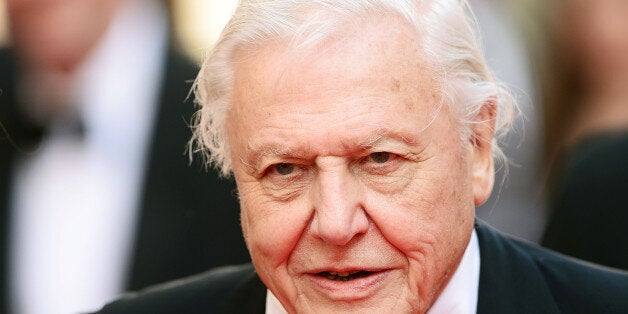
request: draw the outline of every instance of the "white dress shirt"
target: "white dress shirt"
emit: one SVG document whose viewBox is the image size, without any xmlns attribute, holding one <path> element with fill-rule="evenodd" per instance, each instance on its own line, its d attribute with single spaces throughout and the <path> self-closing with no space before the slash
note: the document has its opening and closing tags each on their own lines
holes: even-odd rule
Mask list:
<svg viewBox="0 0 628 314">
<path fill-rule="evenodd" d="M 427 314 L 449 314 L 453 313 L 460 314 L 469 314 L 476 313 L 479 283 L 480 267 L 480 260 L 479 243 L 474 229 L 471 238 L 459 266 L 445 288 L 436 301 L 428 311 Z M 287 314 L 287 312 L 275 296 L 268 289 L 267 293 L 265 313 L 270 314 Z"/>
<path fill-rule="evenodd" d="M 19 162 L 14 181 L 11 207 L 10 278 L 11 301 L 16 313 L 75 313 L 96 310 L 123 291 L 132 243 L 151 131 L 154 123 L 167 42 L 167 16 L 161 4 L 153 0 L 130 1 L 118 12 L 104 37 L 80 68 L 74 79 L 71 92 L 72 101 L 76 103 L 85 129 L 84 137 L 69 135 L 64 124 L 53 125 L 37 152 Z"/>
</svg>

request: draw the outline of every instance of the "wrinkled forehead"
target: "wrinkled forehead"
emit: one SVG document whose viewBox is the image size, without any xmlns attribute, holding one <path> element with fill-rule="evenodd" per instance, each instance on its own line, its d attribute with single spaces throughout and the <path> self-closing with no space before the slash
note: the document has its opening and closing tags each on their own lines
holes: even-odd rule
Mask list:
<svg viewBox="0 0 628 314">
<path fill-rule="evenodd" d="M 269 41 L 253 50 L 245 47 L 237 51 L 233 64 L 234 74 L 233 86 L 237 89 L 239 84 L 255 77 L 259 80 L 252 86 L 269 89 L 279 89 L 285 85 L 295 83 L 301 88 L 321 88 L 304 82 L 297 82 L 302 77 L 315 78 L 314 82 L 331 82 L 335 80 L 360 85 L 366 79 L 373 81 L 373 88 L 379 88 L 381 84 L 394 89 L 403 89 L 404 85 L 416 81 L 415 77 L 420 77 L 418 86 L 410 86 L 426 94 L 437 93 L 436 75 L 422 48 L 420 38 L 411 26 L 404 19 L 381 15 L 368 20 L 364 19 L 359 22 L 335 31 L 328 36 L 308 45 L 294 45 L 292 41 L 280 40 Z M 251 75 L 271 69 L 275 75 Z"/>
<path fill-rule="evenodd" d="M 235 63 L 232 103 L 230 114 L 231 133 L 241 133 L 240 128 L 246 128 L 252 124 L 266 125 L 299 126 L 314 134 L 326 135 L 330 125 L 348 125 L 348 121 L 361 117 L 364 125 L 351 125 L 352 131 L 363 130 L 367 138 L 371 131 L 379 131 L 382 125 L 386 126 L 392 116 L 399 119 L 412 117 L 406 127 L 416 130 L 425 128 L 434 118 L 439 109 L 440 102 L 438 88 L 423 56 L 422 50 L 409 27 L 401 22 L 378 21 L 366 23 L 358 29 L 345 31 L 345 36 L 332 38 L 303 53 L 296 53 L 294 48 L 280 42 L 270 43 L 254 53 L 244 53 L 240 61 Z M 383 28 L 384 24 L 392 28 Z"/>
<path fill-rule="evenodd" d="M 234 55 L 232 67 L 236 85 L 242 79 L 241 72 L 251 73 L 251 69 L 273 68 L 275 73 L 281 73 L 275 78 L 280 79 L 286 76 L 299 78 L 304 72 L 315 71 L 320 73 L 320 80 L 333 80 L 337 75 L 346 80 L 352 74 L 361 77 L 393 77 L 384 84 L 398 87 L 410 76 L 422 76 L 422 80 L 431 82 L 421 85 L 435 87 L 437 77 L 435 69 L 426 57 L 422 45 L 421 36 L 408 22 L 397 15 L 380 14 L 369 18 L 360 18 L 356 20 L 340 21 L 337 28 L 325 35 L 317 35 L 315 39 L 309 40 L 290 38 L 277 38 L 250 45 L 239 46 Z M 347 64 L 369 63 L 373 66 L 363 68 L 369 73 L 340 73 L 337 71 Z M 276 87 L 279 82 L 265 79 L 263 83 Z M 385 59 L 387 64 L 380 62 Z M 244 68 L 248 71 L 238 71 Z"/>
</svg>

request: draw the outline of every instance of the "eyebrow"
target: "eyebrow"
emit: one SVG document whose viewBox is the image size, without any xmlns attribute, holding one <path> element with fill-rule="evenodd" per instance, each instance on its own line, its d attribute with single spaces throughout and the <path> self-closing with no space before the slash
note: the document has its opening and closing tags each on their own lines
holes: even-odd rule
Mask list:
<svg viewBox="0 0 628 314">
<path fill-rule="evenodd" d="M 288 156 L 301 157 L 297 152 L 303 150 L 299 149 L 292 149 L 285 145 L 280 145 L 272 142 L 257 146 L 253 146 L 250 142 L 247 146 L 248 152 L 244 158 L 240 158 L 241 162 L 249 168 L 256 173 L 260 170 L 260 164 L 263 158 L 267 156 L 279 156 L 283 157 Z"/>
<path fill-rule="evenodd" d="M 248 153 L 243 157 L 240 158 L 240 162 L 252 171 L 256 173 L 258 172 L 260 162 L 264 156 L 287 156 L 293 154 L 293 150 L 288 148 L 287 145 L 278 145 L 274 143 L 268 143 L 258 146 L 254 146 L 249 142 L 247 146 Z"/>
<path fill-rule="evenodd" d="M 251 142 L 247 146 L 248 152 L 245 158 L 241 158 L 241 162 L 249 168 L 256 172 L 260 170 L 260 164 L 264 157 L 270 156 L 277 157 L 284 157 L 288 156 L 297 159 L 308 159 L 312 154 L 307 153 L 307 143 L 300 143 L 295 147 L 290 147 L 290 145 L 279 144 L 275 142 L 270 142 L 255 146 Z M 414 145 L 416 142 L 415 136 L 410 132 L 385 128 L 380 128 L 367 136 L 362 140 L 357 141 L 357 144 L 349 143 L 343 143 L 347 150 L 369 150 L 387 141 L 391 141 L 403 143 L 407 145 Z"/>
<path fill-rule="evenodd" d="M 365 149 L 369 149 L 376 146 L 382 142 L 389 140 L 395 140 L 401 142 L 405 144 L 412 145 L 416 141 L 412 138 L 413 136 L 408 132 L 403 132 L 399 130 L 394 130 L 383 128 L 384 129 L 379 129 L 364 140 L 358 143 L 359 146 Z"/>
</svg>

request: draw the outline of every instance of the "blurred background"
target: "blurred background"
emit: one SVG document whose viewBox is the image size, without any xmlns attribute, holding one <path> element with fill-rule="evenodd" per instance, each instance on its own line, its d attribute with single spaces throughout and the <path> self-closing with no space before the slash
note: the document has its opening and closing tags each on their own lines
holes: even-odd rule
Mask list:
<svg viewBox="0 0 628 314">
<path fill-rule="evenodd" d="M 514 122 L 514 132 L 502 141 L 509 165 L 499 167 L 493 194 L 486 204 L 477 209 L 477 216 L 502 231 L 574 256 L 610 266 L 628 269 L 628 179 L 628 0 L 470 0 L 478 21 L 488 62 L 495 74 L 509 86 L 516 97 L 522 114 Z M 117 280 L 110 290 L 83 297 L 85 302 L 70 301 L 80 295 L 78 291 L 53 297 L 63 300 L 55 312 L 47 301 L 31 302 L 27 293 L 14 292 L 34 283 L 20 282 L 30 270 L 14 266 L 23 262 L 7 253 L 0 256 L 1 314 L 6 303 L 13 303 L 13 313 L 63 313 L 70 309 L 92 310 L 122 291 L 138 289 L 154 283 L 196 273 L 210 267 L 247 261 L 248 257 L 238 228 L 237 205 L 232 181 L 219 179 L 211 170 L 206 176 L 198 164 L 188 166 L 182 151 L 189 134 L 185 124 L 191 115 L 192 104 L 181 105 L 206 51 L 218 37 L 236 4 L 236 0 L 178 0 L 158 2 L 167 22 L 167 56 L 175 56 L 176 62 L 168 64 L 161 76 L 176 79 L 161 85 L 163 90 L 170 86 L 179 86 L 167 104 L 176 111 L 159 111 L 156 120 L 156 130 L 151 136 L 163 142 L 150 149 L 149 156 L 173 154 L 167 159 L 147 161 L 143 182 L 145 190 L 141 207 L 149 210 L 138 219 L 137 237 L 126 237 L 136 252 L 116 272 Z M 48 138 L 44 135 L 38 150 L 22 146 L 18 137 L 0 142 L 0 197 L 2 250 L 20 251 L 15 238 L 30 240 L 16 229 L 39 230 L 27 225 L 15 226 L 23 217 L 4 209 L 12 196 L 3 190 L 18 177 L 5 175 L 15 165 L 28 165 L 43 149 Z M 21 6 L 62 3 L 72 0 L 0 0 L 0 46 L 14 48 L 19 27 L 11 27 L 6 3 Z M 18 134 L 23 122 L 4 111 L 5 101 L 14 96 L 10 87 L 16 79 L 0 73 L 0 89 L 0 121 L 10 134 Z M 40 284 L 40 294 L 59 293 L 58 285 L 72 286 L 72 280 L 60 285 L 56 276 L 49 285 Z M 53 89 L 46 97 L 55 96 L 56 86 L 64 75 L 54 77 L 33 91 Z M 71 245 L 40 259 L 55 258 L 66 268 L 63 255 L 72 250 Z M 122 79 L 135 70 L 131 57 L 115 75 Z M 94 58 L 91 52 L 76 66 L 90 68 Z M 105 1 L 92 3 L 136 2 L 151 6 L 151 0 L 127 0 Z M 39 246 L 59 230 L 38 234 Z M 89 138 L 89 125 L 79 125 L 80 136 Z M 35 47 L 34 52 L 53 51 L 52 46 Z M 126 24 L 122 31 L 149 26 Z M 139 245 L 146 237 L 158 244 Z M 26 31 L 21 33 L 24 38 L 38 35 Z M 71 239 L 85 231 L 65 235 Z M 90 80 L 80 70 L 77 77 Z M 92 285 L 100 278 L 85 280 Z M 57 23 L 62 30 L 66 22 Z M 12 165 L 14 159 L 24 159 Z"/>
<path fill-rule="evenodd" d="M 217 38 L 223 26 L 225 25 L 237 3 L 237 0 L 170 0 L 166 3 L 170 8 L 173 21 L 173 27 L 178 41 L 181 45 L 187 55 L 199 62 L 201 61 L 205 51 Z M 6 0 L 0 0 L 0 45 L 8 45 L 10 41 L 10 35 L 8 29 L 8 21 L 6 9 Z"/>
<path fill-rule="evenodd" d="M 195 109 L 188 95 L 202 56 L 228 17 L 234 3 L 226 1 L 83 0 L 2 0 L 0 64 L 0 313 L 74 313 L 94 311 L 123 292 L 198 273 L 217 266 L 250 261 L 239 227 L 239 209 L 233 180 L 222 179 L 212 170 L 206 172 L 198 157 L 191 165 L 185 147 L 192 134 L 188 126 Z"/>
</svg>

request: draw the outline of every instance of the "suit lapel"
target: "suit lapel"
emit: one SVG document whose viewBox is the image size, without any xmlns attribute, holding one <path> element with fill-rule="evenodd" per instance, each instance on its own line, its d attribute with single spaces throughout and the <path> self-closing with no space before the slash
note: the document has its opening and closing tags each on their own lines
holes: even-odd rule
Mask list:
<svg viewBox="0 0 628 314">
<path fill-rule="evenodd" d="M 195 110 L 191 97 L 186 99 L 199 68 L 173 48 L 168 50 L 155 124 L 152 134 L 145 175 L 136 231 L 135 247 L 131 261 L 130 278 L 127 289 L 136 290 L 149 285 L 191 275 L 220 265 L 244 263 L 250 261 L 241 233 L 239 222 L 239 204 L 233 194 L 235 182 L 219 179 L 211 170 L 205 173 L 199 162 L 189 165 L 189 157 L 185 153 L 186 144 L 192 135 L 188 125 Z"/>
<path fill-rule="evenodd" d="M 11 192 L 15 162 L 18 158 L 26 156 L 35 150 L 42 136 L 42 129 L 34 125 L 22 112 L 17 100 L 15 87 L 17 68 L 14 56 L 10 49 L 0 49 L 0 56 L 0 246 L 0 313 L 10 313 L 8 301 L 9 289 L 9 278 L 10 243 L 9 234 L 10 230 L 9 221 L 11 217 L 10 212 Z"/>
<path fill-rule="evenodd" d="M 478 298 L 477 313 L 559 313 L 559 312 L 551 293 L 530 253 L 514 245 L 480 221 L 476 221 L 476 227 L 480 248 L 480 280 Z"/>
<path fill-rule="evenodd" d="M 224 313 L 227 314 L 261 314 L 265 313 L 266 297 L 267 289 L 256 273 L 253 270 L 250 275 L 248 275 L 236 289 L 227 302 Z"/>
<path fill-rule="evenodd" d="M 181 184 L 181 165 L 185 165 L 184 143 L 187 113 L 183 108 L 192 104 L 184 104 L 187 87 L 186 80 L 192 79 L 195 71 L 175 50 L 169 49 L 164 65 L 162 82 L 160 87 L 154 125 L 149 137 L 149 145 L 142 183 L 133 253 L 131 257 L 131 267 L 127 289 L 136 290 L 160 282 L 190 275 L 177 273 L 179 269 L 186 268 L 186 254 L 181 255 L 181 251 L 187 243 L 181 243 L 179 237 L 184 237 L 187 227 L 184 223 L 185 205 L 182 200 L 190 196 L 184 185 L 175 190 L 173 186 Z M 179 255 L 180 263 L 176 264 L 172 259 Z"/>
<path fill-rule="evenodd" d="M 9 248 L 9 226 L 8 221 L 10 217 L 8 211 L 10 190 L 11 172 L 12 154 L 9 149 L 9 145 L 4 140 L 3 130 L 0 130 L 1 145 L 0 150 L 0 248 L 0 313 L 9 313 L 7 306 L 8 282 L 8 259 L 10 252 L 8 252 Z M 0 101 L 0 107 L 5 103 Z"/>
</svg>

